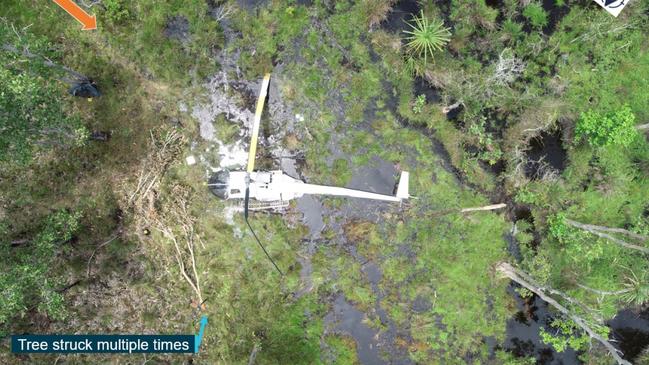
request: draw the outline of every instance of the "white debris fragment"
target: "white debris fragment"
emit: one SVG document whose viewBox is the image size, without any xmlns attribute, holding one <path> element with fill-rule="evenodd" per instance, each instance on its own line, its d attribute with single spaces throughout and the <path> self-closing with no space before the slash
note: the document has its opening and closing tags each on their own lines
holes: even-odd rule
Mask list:
<svg viewBox="0 0 649 365">
<path fill-rule="evenodd" d="M 195 156 L 191 155 L 190 155 L 186 157 L 186 163 L 190 166 L 195 165 L 197 161 L 196 160 Z"/>
<path fill-rule="evenodd" d="M 299 114 L 295 114 L 295 119 L 300 122 L 304 122 L 305 119 L 303 115 Z"/>
</svg>

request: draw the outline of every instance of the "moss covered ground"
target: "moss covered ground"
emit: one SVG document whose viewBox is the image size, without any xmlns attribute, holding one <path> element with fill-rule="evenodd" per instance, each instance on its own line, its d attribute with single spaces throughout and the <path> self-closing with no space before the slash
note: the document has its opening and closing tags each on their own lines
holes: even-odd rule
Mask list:
<svg viewBox="0 0 649 365">
<path fill-rule="evenodd" d="M 34 307 L 3 327 L 10 333 L 193 333 L 202 313 L 210 318 L 201 353 L 191 356 L 15 356 L 8 353 L 9 340 L 2 341 L 1 361 L 35 363 L 165 363 L 246 364 L 256 347 L 256 364 L 358 364 L 362 344 L 330 320 L 338 295 L 363 314 L 362 323 L 376 333 L 384 359 L 425 364 L 533 364 L 533 352 L 517 358 L 506 347 L 506 323 L 518 309 L 507 288 L 510 283 L 496 274 L 496 263 L 514 262 L 544 285 L 564 291 L 609 320 L 621 307 L 641 311 L 649 298 L 629 302 L 625 296 L 595 294 L 582 286 L 608 291 L 622 290 L 633 280 L 646 287 L 647 257 L 564 224 L 565 219 L 649 234 L 649 146 L 642 132 L 627 146 L 594 147 L 573 137 L 575 126 L 584 111 L 607 113 L 628 105 L 640 125 L 649 119 L 649 59 L 647 33 L 649 1 L 634 1 L 615 19 L 590 1 L 533 2 L 526 6 L 517 1 L 503 0 L 494 7 L 481 0 L 411 2 L 428 17 L 442 20 L 452 33 L 450 43 L 413 74 L 404 59 L 403 24 L 391 21 L 403 3 L 377 0 L 347 1 L 107 1 L 92 8 L 101 22 L 97 32 L 79 32 L 79 26 L 51 2 L 9 1 L 3 4 L 0 15 L 20 29 L 47 37 L 59 55 L 55 61 L 90 76 L 100 85 L 102 97 L 91 100 L 70 98 L 67 107 L 80 115 L 90 130 L 110 131 L 111 140 L 44 154 L 28 167 L 2 166 L 0 219 L 10 221 L 7 242 L 35 234 L 49 213 L 62 209 L 81 213 L 79 233 L 60 247 L 52 274 L 63 279 L 67 316 L 55 321 Z M 253 213 L 252 225 L 285 275 L 279 276 L 247 231 L 240 213 L 230 223 L 223 212 L 228 204 L 210 195 L 202 169 L 184 164 L 185 156 L 204 146 L 196 120 L 180 105 L 195 106 L 205 101 L 208 77 L 226 68 L 218 57 L 239 52 L 234 79 L 254 81 L 271 70 L 284 103 L 305 116 L 280 140 L 305 157 L 299 172 L 311 183 L 347 185 L 361 168 L 371 168 L 378 158 L 411 173 L 411 201 L 401 207 L 380 208 L 380 219 L 353 218 L 342 212 L 350 205 L 342 199 L 323 198 L 325 227 L 310 251 L 305 249 L 310 232 L 293 205 L 285 215 Z M 178 133 L 177 149 L 161 172 L 151 209 L 163 216 L 181 188 L 187 195 L 188 215 L 197 234 L 196 258 L 205 306 L 197 305 L 194 293 L 180 275 L 172 244 L 128 202 L 144 166 L 159 146 L 154 141 L 172 131 Z M 543 132 L 559 134 L 565 165 L 530 174 L 529 150 Z M 218 139 L 231 142 L 238 137 L 238 127 L 222 117 L 214 122 Z M 596 364 L 610 361 L 600 347 L 578 349 L 584 363 Z M 455 209 L 507 202 L 507 210 L 459 214 Z M 180 19 L 187 29 L 170 37 L 169 22 Z M 514 231 L 521 257 L 509 250 L 506 236 Z M 519 72 L 505 66 L 514 59 L 525 65 Z M 367 273 L 368 262 L 381 272 L 378 280 Z M 444 106 L 461 105 L 456 113 L 444 114 Z M 230 9 L 223 20 L 213 18 L 218 10 Z M 418 95 L 429 93 L 425 103 L 417 105 Z M 529 218 L 516 217 L 519 210 L 529 211 Z M 306 254 L 310 272 L 304 276 Z"/>
</svg>

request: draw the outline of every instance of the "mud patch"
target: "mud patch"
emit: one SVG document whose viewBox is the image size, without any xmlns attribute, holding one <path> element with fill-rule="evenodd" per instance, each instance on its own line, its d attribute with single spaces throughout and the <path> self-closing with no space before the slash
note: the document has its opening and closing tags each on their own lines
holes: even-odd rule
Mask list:
<svg viewBox="0 0 649 365">
<path fill-rule="evenodd" d="M 432 102 L 437 103 L 441 101 L 440 90 L 434 87 L 428 82 L 424 79 L 420 77 L 416 77 L 413 85 L 413 89 L 415 96 L 421 95 L 425 95 L 427 104 Z"/>
<path fill-rule="evenodd" d="M 356 342 L 357 353 L 359 361 L 363 364 L 384 364 L 388 363 L 381 357 L 380 351 L 381 347 L 378 341 L 379 332 L 369 327 L 364 323 L 365 315 L 346 300 L 343 295 L 339 295 L 335 300 L 333 304 L 333 310 L 325 318 L 325 324 L 330 324 L 335 323 L 334 331 L 351 335 Z"/>
<path fill-rule="evenodd" d="M 169 18 L 166 23 L 163 33 L 167 38 L 179 41 L 184 44 L 190 41 L 190 26 L 189 21 L 185 16 L 178 15 Z"/>
<path fill-rule="evenodd" d="M 315 239 L 319 238 L 321 233 L 325 226 L 325 223 L 323 217 L 323 207 L 321 202 L 315 197 L 311 195 L 306 195 L 299 198 L 296 205 L 297 210 L 303 214 L 303 222 L 309 229 L 311 239 Z"/>
<path fill-rule="evenodd" d="M 269 2 L 266 0 L 237 0 L 236 2 L 240 7 L 249 11 L 253 10 L 264 5 Z"/>
</svg>

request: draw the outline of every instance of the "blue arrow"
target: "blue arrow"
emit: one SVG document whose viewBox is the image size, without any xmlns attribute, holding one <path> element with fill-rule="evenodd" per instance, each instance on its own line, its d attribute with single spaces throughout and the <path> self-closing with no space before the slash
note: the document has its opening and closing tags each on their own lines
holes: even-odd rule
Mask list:
<svg viewBox="0 0 649 365">
<path fill-rule="evenodd" d="M 208 322 L 207 316 L 205 314 L 201 319 L 199 332 L 195 337 L 195 353 L 199 352 L 200 343 L 201 344 L 204 333 L 205 328 Z"/>
</svg>

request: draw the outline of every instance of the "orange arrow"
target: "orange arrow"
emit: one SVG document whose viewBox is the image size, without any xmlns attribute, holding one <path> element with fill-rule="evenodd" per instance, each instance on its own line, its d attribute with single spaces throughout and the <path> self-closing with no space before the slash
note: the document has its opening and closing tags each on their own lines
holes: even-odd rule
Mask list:
<svg viewBox="0 0 649 365">
<path fill-rule="evenodd" d="M 90 15 L 81 8 L 81 7 L 71 0 L 52 0 L 67 12 L 84 26 L 81 30 L 93 30 L 97 29 L 97 23 L 95 15 Z"/>
</svg>

